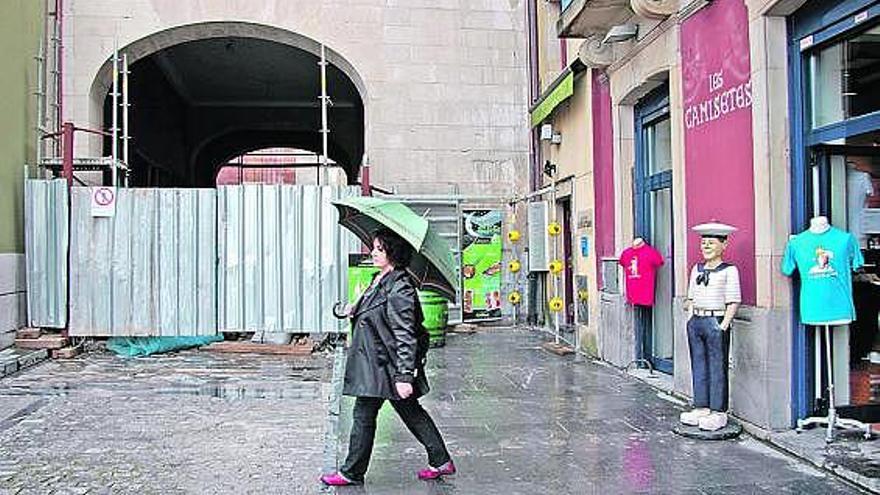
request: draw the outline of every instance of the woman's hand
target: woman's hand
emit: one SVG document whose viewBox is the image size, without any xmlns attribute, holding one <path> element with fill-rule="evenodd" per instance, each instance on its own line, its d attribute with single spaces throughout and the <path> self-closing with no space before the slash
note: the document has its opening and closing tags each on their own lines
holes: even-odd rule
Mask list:
<svg viewBox="0 0 880 495">
<path fill-rule="evenodd" d="M 403 382 L 396 382 L 395 385 L 396 391 L 398 395 L 401 399 L 406 399 L 412 395 L 413 391 L 412 384 Z"/>
</svg>

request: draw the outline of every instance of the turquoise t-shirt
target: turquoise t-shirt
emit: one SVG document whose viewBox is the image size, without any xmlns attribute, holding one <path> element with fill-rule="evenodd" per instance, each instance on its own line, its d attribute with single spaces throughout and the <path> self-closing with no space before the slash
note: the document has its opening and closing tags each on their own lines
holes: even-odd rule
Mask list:
<svg viewBox="0 0 880 495">
<path fill-rule="evenodd" d="M 800 313 L 802 324 L 821 325 L 829 322 L 856 319 L 852 293 L 852 271 L 858 269 L 865 263 L 856 240 L 853 235 L 837 228 L 832 227 L 821 234 L 806 231 L 792 238 L 787 245 L 781 268 L 784 275 L 791 275 L 796 268 L 801 274 Z"/>
</svg>

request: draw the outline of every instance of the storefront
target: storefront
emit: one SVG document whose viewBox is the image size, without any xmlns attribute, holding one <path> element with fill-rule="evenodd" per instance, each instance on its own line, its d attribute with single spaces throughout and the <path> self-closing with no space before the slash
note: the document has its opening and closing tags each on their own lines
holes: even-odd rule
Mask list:
<svg viewBox="0 0 880 495">
<path fill-rule="evenodd" d="M 532 108 L 531 119 L 540 136 L 537 152 L 543 167 L 539 190 L 529 200 L 547 203 L 546 224 L 557 224 L 560 228 L 557 233 L 550 233 L 538 224 L 531 226 L 530 243 L 534 236 L 546 239 L 549 265 L 545 266 L 529 263 L 528 270 L 539 286 L 532 309 L 544 308 L 542 322 L 555 333 L 557 325 L 562 340 L 573 345 L 579 345 L 588 352 L 596 354 L 595 326 L 590 295 L 596 293 L 596 264 L 593 247 L 595 243 L 593 228 L 595 206 L 591 192 L 594 187 L 590 161 L 590 134 L 588 130 L 591 94 L 591 81 L 584 65 L 577 58 L 571 57 L 572 62 L 563 68 L 554 81 L 548 85 L 539 101 Z M 554 306 L 556 300 L 562 305 Z"/>
<path fill-rule="evenodd" d="M 795 234 L 807 228 L 811 218 L 825 215 L 833 226 L 851 233 L 865 265 L 854 274 L 851 287 L 856 315 L 851 324 L 832 327 L 832 365 L 835 387 L 834 402 L 842 415 L 880 423 L 880 336 L 878 316 L 880 309 L 880 110 L 880 1 L 851 0 L 842 2 L 811 2 L 789 17 L 789 74 L 791 98 L 792 202 L 792 229 Z M 814 358 L 824 354 L 813 326 L 801 324 L 800 307 L 793 301 L 793 360 L 792 415 L 798 418 L 824 414 L 828 404 L 822 361 Z"/>
<path fill-rule="evenodd" d="M 597 200 L 596 233 L 614 231 L 613 253 L 600 245 L 600 290 L 599 357 L 622 368 L 646 361 L 668 377 L 660 380 L 678 394 L 692 396 L 692 378 L 685 305 L 691 268 L 701 261 L 700 237 L 691 230 L 694 225 L 716 221 L 736 226 L 724 259 L 739 268 L 742 303 L 734 319 L 729 360 L 730 412 L 738 418 L 766 430 L 787 429 L 793 425 L 790 404 L 791 375 L 790 308 L 787 298 L 789 284 L 778 268 L 788 231 L 789 199 L 771 187 L 788 188 L 786 155 L 779 161 L 774 147 L 786 128 L 771 120 L 768 102 L 786 103 L 784 82 L 781 99 L 775 95 L 777 76 L 772 65 L 785 58 L 762 56 L 775 48 L 761 30 L 786 32 L 776 19 L 752 10 L 744 0 L 718 0 L 708 3 L 695 2 L 673 15 L 661 19 L 636 16 L 627 21 L 648 33 L 627 51 L 616 52 L 605 68 L 590 65 L 597 81 L 607 78 L 610 101 L 610 140 L 600 118 L 594 118 L 592 129 L 596 142 L 612 141 L 614 219 L 606 219 Z M 653 298 L 647 302 L 634 301 L 627 286 L 634 268 L 627 252 L 642 239 L 655 249 L 663 263 L 656 266 Z M 606 182 L 596 168 L 597 187 Z M 595 167 L 604 163 L 593 149 Z"/>
</svg>

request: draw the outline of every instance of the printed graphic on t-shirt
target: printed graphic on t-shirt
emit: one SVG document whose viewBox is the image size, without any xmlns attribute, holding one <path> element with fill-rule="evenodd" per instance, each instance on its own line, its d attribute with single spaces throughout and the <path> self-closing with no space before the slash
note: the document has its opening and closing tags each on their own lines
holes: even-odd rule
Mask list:
<svg viewBox="0 0 880 495">
<path fill-rule="evenodd" d="M 812 277 L 834 277 L 838 275 L 831 263 L 834 256 L 833 252 L 825 249 L 821 246 L 818 246 L 815 251 L 816 259 L 815 257 L 816 264 L 808 270 L 808 274 Z"/>
<path fill-rule="evenodd" d="M 634 256 L 630 262 L 629 267 L 629 278 L 641 278 L 641 275 L 639 273 L 639 260 L 638 256 Z"/>
</svg>

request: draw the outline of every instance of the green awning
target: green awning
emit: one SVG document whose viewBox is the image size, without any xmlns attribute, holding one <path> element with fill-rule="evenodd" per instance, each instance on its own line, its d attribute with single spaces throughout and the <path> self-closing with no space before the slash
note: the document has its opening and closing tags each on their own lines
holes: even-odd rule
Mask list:
<svg viewBox="0 0 880 495">
<path fill-rule="evenodd" d="M 531 110 L 531 127 L 535 127 L 543 122 L 556 108 L 560 104 L 573 95 L 574 89 L 574 73 L 571 69 L 567 69 L 554 83 L 545 93 L 539 101 L 535 104 Z"/>
</svg>

